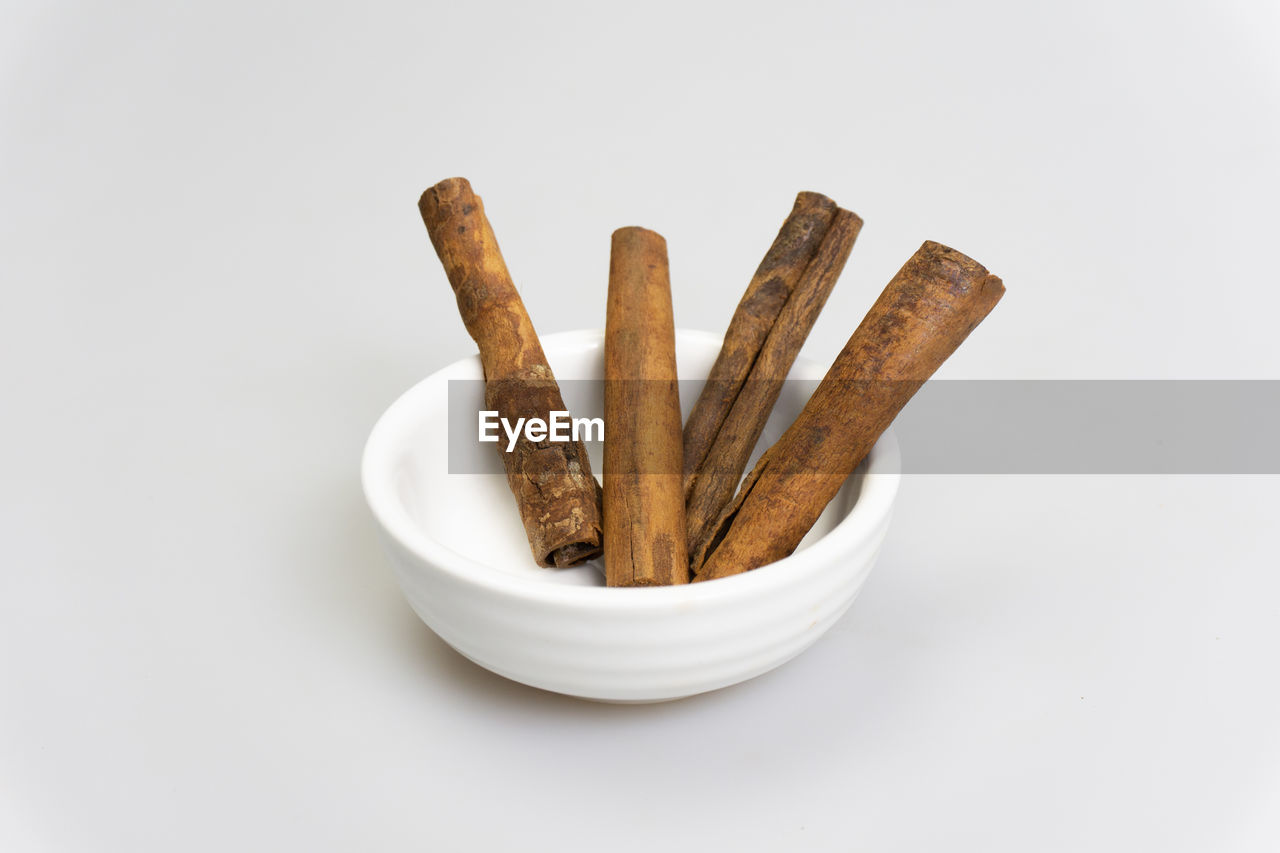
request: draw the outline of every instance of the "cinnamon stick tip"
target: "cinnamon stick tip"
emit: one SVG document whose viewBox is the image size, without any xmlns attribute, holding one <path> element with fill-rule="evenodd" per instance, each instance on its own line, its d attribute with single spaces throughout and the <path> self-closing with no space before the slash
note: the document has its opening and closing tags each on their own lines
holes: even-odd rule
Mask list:
<svg viewBox="0 0 1280 853">
<path fill-rule="evenodd" d="M 814 191 L 801 191 L 796 195 L 795 208 L 814 207 L 826 208 L 833 210 L 838 207 L 835 201 L 824 194 Z"/>
<path fill-rule="evenodd" d="M 665 238 L 657 232 L 638 226 L 625 226 L 615 230 L 612 235 L 613 243 L 635 240 L 659 244 L 665 251 L 666 243 Z"/>
<path fill-rule="evenodd" d="M 594 537 L 594 541 L 586 541 L 573 543 L 554 549 L 543 557 L 539 564 L 545 567 L 566 568 L 599 556 L 603 550 L 598 541 L 598 537 Z"/>
<path fill-rule="evenodd" d="M 978 287 L 983 296 L 992 306 L 1002 298 L 1005 292 L 1005 288 L 1001 279 L 997 276 L 993 274 L 988 274 Z"/>
<path fill-rule="evenodd" d="M 975 260 L 961 252 L 943 244 L 930 240 L 925 240 L 917 252 L 918 255 L 934 258 L 949 260 L 967 268 L 978 270 L 985 274 L 988 270 Z"/>
<path fill-rule="evenodd" d="M 864 220 L 859 215 L 852 211 L 842 208 L 837 208 L 836 213 L 836 217 L 845 221 L 851 227 L 860 230 L 864 223 Z"/>
<path fill-rule="evenodd" d="M 956 266 L 967 276 L 977 279 L 991 275 L 985 266 L 969 256 L 946 245 L 930 240 L 925 240 L 917 252 L 916 256 L 933 263 L 948 263 Z"/>
<path fill-rule="evenodd" d="M 451 177 L 443 180 L 426 189 L 421 195 L 418 203 L 419 209 L 424 215 L 430 212 L 449 205 L 458 200 L 474 197 L 474 192 L 468 179 L 461 177 Z"/>
</svg>

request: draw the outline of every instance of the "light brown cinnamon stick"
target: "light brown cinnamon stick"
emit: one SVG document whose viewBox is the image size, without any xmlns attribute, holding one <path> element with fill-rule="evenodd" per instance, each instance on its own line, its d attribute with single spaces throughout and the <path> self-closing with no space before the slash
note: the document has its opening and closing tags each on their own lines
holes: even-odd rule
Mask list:
<svg viewBox="0 0 1280 853">
<path fill-rule="evenodd" d="M 702 564 L 719 516 L 732 497 L 792 365 L 846 263 L 863 221 L 851 211 L 837 209 L 814 257 L 810 260 L 778 315 L 711 446 L 694 475 L 686 497 L 686 527 L 691 566 Z"/>
<path fill-rule="evenodd" d="M 549 418 L 549 412 L 568 410 L 526 310 L 514 286 L 479 197 L 464 178 L 450 178 L 426 190 L 418 203 L 421 215 L 453 289 L 464 324 L 478 346 L 484 373 L 486 408 L 513 422 L 518 418 Z M 581 442 L 530 441 L 523 433 L 509 453 L 499 445 L 510 487 L 518 507 L 534 559 L 540 565 L 562 567 L 576 564 L 600 554 L 602 531 L 599 487 L 593 475 L 585 448 Z"/>
<path fill-rule="evenodd" d="M 795 422 L 761 458 L 719 520 L 706 562 L 694 568 L 697 581 L 725 577 L 773 562 L 791 554 L 833 496 L 908 400 L 993 308 L 1005 291 L 1001 280 L 969 257 L 932 241 L 926 242 L 893 278 L 847 344 Z"/>
<path fill-rule="evenodd" d="M 631 226 L 613 232 L 605 336 L 604 463 L 604 508 L 606 585 L 612 586 L 645 586 L 687 583 L 688 572 L 681 473 L 681 420 L 676 369 L 673 319 L 666 244 L 659 234 Z"/>
<path fill-rule="evenodd" d="M 836 213 L 837 204 L 826 196 L 812 192 L 802 192 L 797 195 L 793 208 L 753 276 L 731 319 L 722 347 L 685 425 L 683 435 L 683 465 L 686 501 L 692 490 L 694 479 L 744 384 L 770 331 L 805 269 L 813 258 Z"/>
</svg>

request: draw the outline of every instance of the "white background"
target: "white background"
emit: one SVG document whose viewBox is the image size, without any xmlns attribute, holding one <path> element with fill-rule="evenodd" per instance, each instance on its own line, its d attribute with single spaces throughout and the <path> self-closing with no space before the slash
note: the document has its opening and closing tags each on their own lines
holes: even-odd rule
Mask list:
<svg viewBox="0 0 1280 853">
<path fill-rule="evenodd" d="M 1277 477 L 907 477 L 882 560 L 849 615 L 803 657 L 749 684 L 669 705 L 610 708 L 510 684 L 460 659 L 410 614 L 379 552 L 356 478 L 361 443 L 382 408 L 419 377 L 473 350 L 414 207 L 422 188 L 457 173 L 473 179 L 540 332 L 602 326 L 610 231 L 640 223 L 669 238 L 677 324 L 720 331 L 798 189 L 823 190 L 867 220 L 849 265 L 805 351 L 829 362 L 891 274 L 926 237 L 969 253 L 1006 279 L 1008 296 L 940 374 L 954 378 L 1278 378 L 1280 11 L 1271 3 L 978 3 L 530 4 L 81 3 L 4 3 L 0 50 L 0 849 L 17 851 L 322 850 L 749 850 L 1275 850 L 1280 844 L 1280 585 Z"/>
</svg>

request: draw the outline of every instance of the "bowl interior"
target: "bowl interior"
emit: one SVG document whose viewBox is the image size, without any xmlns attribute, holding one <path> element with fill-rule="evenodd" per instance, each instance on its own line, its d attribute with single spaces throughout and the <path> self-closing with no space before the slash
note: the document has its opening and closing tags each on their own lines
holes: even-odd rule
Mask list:
<svg viewBox="0 0 1280 853">
<path fill-rule="evenodd" d="M 394 449 L 390 460 L 395 509 L 415 534 L 502 575 L 522 577 L 543 585 L 604 586 L 602 559 L 569 569 L 549 570 L 534 564 L 495 446 L 477 441 L 476 412 L 483 407 L 483 385 L 478 355 L 445 368 L 405 393 L 377 429 L 392 429 L 397 434 L 383 437 Z M 598 330 L 548 335 L 541 341 L 573 417 L 603 417 L 603 334 Z M 681 403 L 684 416 L 688 415 L 721 345 L 721 339 L 708 333 L 679 330 L 676 341 Z M 825 370 L 822 366 L 799 358 L 768 420 L 750 464 L 781 435 L 799 413 Z M 829 505 L 797 550 L 806 549 L 839 524 L 856 502 L 863 480 L 864 464 Z M 588 442 L 588 449 L 597 479 L 602 469 L 601 442 Z"/>
</svg>

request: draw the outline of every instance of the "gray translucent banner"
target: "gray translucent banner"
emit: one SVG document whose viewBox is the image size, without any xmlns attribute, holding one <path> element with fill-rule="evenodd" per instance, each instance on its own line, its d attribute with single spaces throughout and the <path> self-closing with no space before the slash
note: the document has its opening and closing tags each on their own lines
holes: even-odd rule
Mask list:
<svg viewBox="0 0 1280 853">
<path fill-rule="evenodd" d="M 932 380 L 919 390 L 892 424 L 901 444 L 904 473 L 929 474 L 1280 474 L 1280 380 L 962 381 Z M 508 442 L 500 426 L 498 443 L 478 441 L 478 414 L 484 407 L 483 382 L 454 380 L 449 383 L 449 473 L 501 473 L 501 450 Z M 787 381 L 756 449 L 756 456 L 779 437 L 803 406 L 818 383 L 811 381 Z M 603 417 L 603 381 L 567 380 L 559 384 L 573 418 Z M 704 383 L 700 381 L 681 381 L 680 396 L 685 418 Z M 586 442 L 596 473 L 600 473 L 601 447 L 597 440 Z M 867 395 L 867 388 L 850 383 L 848 393 L 860 398 Z"/>
</svg>

